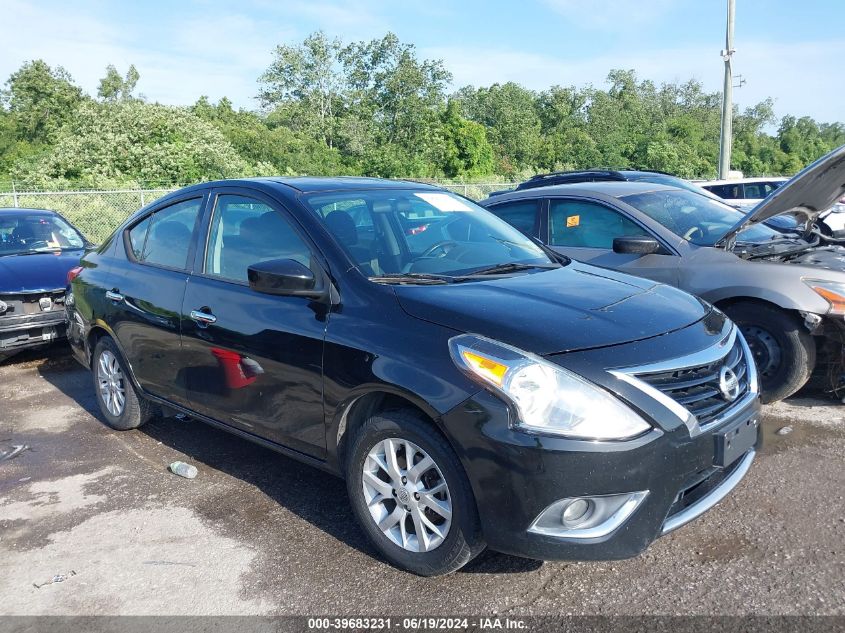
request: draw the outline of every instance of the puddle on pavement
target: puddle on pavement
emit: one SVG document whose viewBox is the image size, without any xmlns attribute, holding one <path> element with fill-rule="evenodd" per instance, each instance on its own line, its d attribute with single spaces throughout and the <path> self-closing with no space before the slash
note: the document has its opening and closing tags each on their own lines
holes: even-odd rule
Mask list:
<svg viewBox="0 0 845 633">
<path fill-rule="evenodd" d="M 791 447 L 803 446 L 818 442 L 827 442 L 832 435 L 840 436 L 845 435 L 842 430 L 815 425 L 811 423 L 768 416 L 764 415 L 761 423 L 763 438 L 763 446 L 760 454 L 774 454 L 782 452 Z M 791 432 L 780 436 L 777 432 L 785 427 L 791 427 Z"/>
</svg>

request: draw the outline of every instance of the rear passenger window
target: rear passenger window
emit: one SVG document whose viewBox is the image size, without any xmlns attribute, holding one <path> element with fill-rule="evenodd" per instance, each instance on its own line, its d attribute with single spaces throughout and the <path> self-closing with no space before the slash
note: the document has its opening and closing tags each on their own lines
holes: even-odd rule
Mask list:
<svg viewBox="0 0 845 633">
<path fill-rule="evenodd" d="M 221 195 L 217 199 L 206 256 L 205 273 L 233 281 L 248 282 L 247 270 L 249 266 L 265 261 L 277 259 L 293 259 L 307 266 L 311 266 L 311 251 L 287 221 L 272 207 L 256 199 L 234 195 Z"/>
<path fill-rule="evenodd" d="M 724 199 L 742 199 L 741 189 L 739 184 L 724 185 L 716 185 L 704 187 L 716 195 Z"/>
<path fill-rule="evenodd" d="M 531 236 L 535 234 L 535 230 L 537 211 L 537 202 L 534 200 L 497 205 L 489 209 L 493 213 L 512 226 L 526 235 Z"/>
<path fill-rule="evenodd" d="M 202 199 L 198 198 L 181 202 L 161 209 L 130 229 L 129 238 L 132 254 L 137 261 L 183 270 L 187 268 L 187 259 L 191 241 L 201 205 Z"/>
<path fill-rule="evenodd" d="M 551 202 L 550 215 L 550 237 L 552 245 L 559 246 L 611 249 L 613 245 L 613 239 L 617 237 L 642 236 L 648 235 L 640 226 L 619 213 L 600 204 L 570 200 L 555 200 Z"/>
</svg>

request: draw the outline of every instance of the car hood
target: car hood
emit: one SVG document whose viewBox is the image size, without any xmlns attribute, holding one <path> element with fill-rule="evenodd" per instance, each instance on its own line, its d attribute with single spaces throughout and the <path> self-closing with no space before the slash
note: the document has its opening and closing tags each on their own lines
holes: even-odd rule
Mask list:
<svg viewBox="0 0 845 633">
<path fill-rule="evenodd" d="M 845 193 L 845 144 L 814 162 L 775 190 L 747 213 L 745 217 L 727 232 L 719 243 L 727 243 L 741 230 L 750 225 L 762 222 L 777 215 L 792 211 L 805 215 L 809 222 L 813 222 L 819 214 L 831 208 Z"/>
<path fill-rule="evenodd" d="M 412 316 L 463 332 L 470 332 L 489 337 L 540 355 L 620 344 L 657 336 L 686 327 L 707 315 L 711 309 L 709 305 L 686 293 L 665 285 L 600 268 L 573 262 L 557 270 L 458 284 L 418 286 L 411 285 L 395 286 L 395 293 L 403 309 Z"/>
<path fill-rule="evenodd" d="M 84 251 L 80 249 L 60 252 L 52 252 L 24 255 L 12 255 L 0 256 L 0 294 L 46 291 L 64 288 L 67 283 L 67 274 L 70 269 L 78 265 Z"/>
</svg>

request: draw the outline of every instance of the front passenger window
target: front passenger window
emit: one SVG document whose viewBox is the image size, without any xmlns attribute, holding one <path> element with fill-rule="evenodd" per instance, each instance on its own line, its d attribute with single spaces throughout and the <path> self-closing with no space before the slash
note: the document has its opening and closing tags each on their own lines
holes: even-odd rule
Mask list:
<svg viewBox="0 0 845 633">
<path fill-rule="evenodd" d="M 248 282 L 247 270 L 249 266 L 265 261 L 277 259 L 293 259 L 309 267 L 311 263 L 311 251 L 291 226 L 275 209 L 258 200 L 236 195 L 220 195 L 217 199 L 206 256 L 205 273 L 233 281 Z"/>
<path fill-rule="evenodd" d="M 612 209 L 596 203 L 571 200 L 552 200 L 550 210 L 550 237 L 551 245 L 555 246 L 612 249 L 615 237 L 649 236 L 640 226 Z"/>
</svg>

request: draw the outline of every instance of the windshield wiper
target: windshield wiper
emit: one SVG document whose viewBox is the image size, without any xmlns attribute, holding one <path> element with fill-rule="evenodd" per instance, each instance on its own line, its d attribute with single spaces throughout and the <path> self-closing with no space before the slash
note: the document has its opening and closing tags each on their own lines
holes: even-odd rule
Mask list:
<svg viewBox="0 0 845 633">
<path fill-rule="evenodd" d="M 378 283 L 393 284 L 438 284 L 453 283 L 455 278 L 450 276 L 425 273 L 391 273 L 369 277 L 370 281 Z"/>
<path fill-rule="evenodd" d="M 480 269 L 463 276 L 464 278 L 469 277 L 511 273 L 524 270 L 539 269 L 547 270 L 560 268 L 560 264 L 531 264 L 513 262 L 500 264 Z"/>
<path fill-rule="evenodd" d="M 57 248 L 58 249 L 41 249 L 24 251 L 20 252 L 6 253 L 0 253 L 0 255 L 15 256 L 23 256 L 40 254 L 47 253 L 59 252 L 62 250 Z"/>
</svg>

